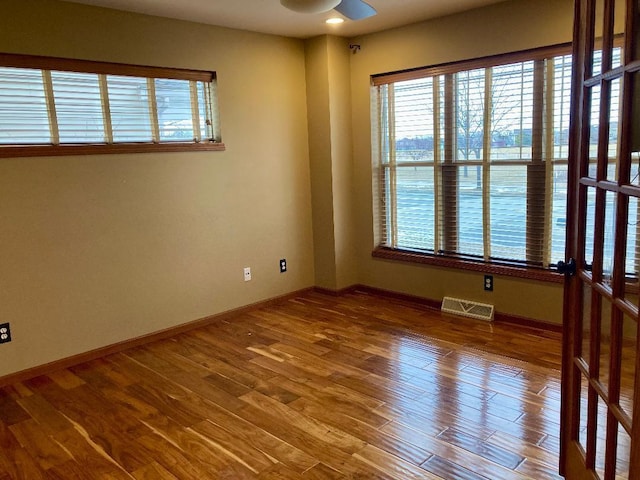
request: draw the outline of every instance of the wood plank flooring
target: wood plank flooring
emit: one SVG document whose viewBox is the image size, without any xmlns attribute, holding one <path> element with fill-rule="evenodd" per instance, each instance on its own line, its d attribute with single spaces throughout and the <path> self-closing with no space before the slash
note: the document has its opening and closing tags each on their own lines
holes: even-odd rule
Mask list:
<svg viewBox="0 0 640 480">
<path fill-rule="evenodd" d="M 557 333 L 443 316 L 422 306 L 357 292 L 338 297 L 313 292 L 166 340 L 105 357 L 0 389 L 0 480 L 17 479 L 372 479 L 557 479 L 561 339 Z"/>
</svg>

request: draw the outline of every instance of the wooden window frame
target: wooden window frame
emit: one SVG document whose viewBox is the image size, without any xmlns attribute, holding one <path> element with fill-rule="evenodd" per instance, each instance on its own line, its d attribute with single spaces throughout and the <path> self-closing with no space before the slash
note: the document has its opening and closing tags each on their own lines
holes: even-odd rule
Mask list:
<svg viewBox="0 0 640 480">
<path fill-rule="evenodd" d="M 82 143 L 42 144 L 0 144 L 0 158 L 83 155 L 177 152 L 225 151 L 225 145 L 216 134 L 214 139 L 205 139 L 198 141 L 159 141 L 158 126 L 153 124 L 153 141 L 147 142 Z M 51 57 L 0 53 L 0 66 L 17 68 L 38 69 L 49 75 L 51 71 L 63 71 L 104 75 L 115 75 L 147 78 L 153 85 L 153 79 L 187 80 L 193 82 L 216 83 L 216 72 L 174 68 L 158 67 Z M 206 98 L 211 102 L 214 118 L 217 122 L 217 98 Z M 51 101 L 52 92 L 45 92 L 47 101 Z M 106 130 L 111 126 L 104 125 Z M 152 105 L 152 113 L 156 114 Z"/>
<path fill-rule="evenodd" d="M 546 268 L 531 258 L 527 258 L 522 261 L 506 261 L 481 259 L 455 253 L 431 252 L 389 247 L 379 243 L 372 251 L 372 257 L 375 258 L 494 274 L 560 284 L 564 279 L 550 268 Z M 426 77 L 440 78 L 447 82 L 457 73 L 482 68 L 490 68 L 517 62 L 534 61 L 537 78 L 544 74 L 542 61 L 554 57 L 571 54 L 571 44 L 568 43 L 444 64 L 376 75 L 371 76 L 372 87 L 403 81 L 420 79 Z M 448 180 L 443 179 L 441 188 L 453 189 L 458 165 L 454 160 L 452 128 L 445 128 L 445 145 L 441 163 L 439 167 Z M 542 135 L 538 142 L 533 141 L 532 159 L 526 162 L 528 170 L 538 185 L 545 182 Z M 533 243 L 529 246 L 540 254 L 543 246 L 540 236 L 544 234 L 545 211 L 532 217 L 530 211 L 528 215 L 536 221 L 527 220 L 527 242 Z M 442 247 L 457 245 L 457 217 L 449 215 L 440 218 L 436 211 L 436 216 L 442 223 Z M 536 106 L 533 114 L 534 128 L 541 128 L 544 118 L 544 113 L 541 107 Z M 539 196 L 540 192 L 527 183 L 527 197 Z M 536 101 L 545 100 L 541 97 L 542 90 L 535 91 Z M 375 203 L 379 203 L 381 194 L 374 192 Z M 444 199 L 449 195 L 455 195 L 455 191 L 448 194 L 446 190 L 441 193 Z M 382 173 L 388 168 L 380 164 L 379 168 Z M 445 101 L 445 109 L 454 102 Z M 448 119 L 453 122 L 453 117 L 449 111 Z M 445 88 L 446 95 L 453 89 Z M 458 208 L 451 205 L 447 208 Z"/>
<path fill-rule="evenodd" d="M 527 201 L 527 258 L 520 261 L 503 261 L 499 259 L 478 258 L 453 252 L 413 250 L 400 247 L 391 247 L 377 241 L 372 253 L 374 258 L 494 274 L 559 284 L 563 282 L 563 277 L 555 272 L 553 262 L 544 267 L 539 261 L 545 247 L 542 237 L 547 235 L 548 207 L 539 212 L 531 212 Z M 375 75 L 371 76 L 371 86 L 376 87 L 392 83 L 429 77 L 444 79 L 445 83 L 456 73 L 477 69 L 495 67 L 512 63 L 534 61 L 535 75 L 538 79 L 545 75 L 543 60 L 572 54 L 571 43 L 567 43 L 527 50 L 425 67 Z M 567 164 L 566 160 L 549 158 L 542 153 L 554 145 L 543 144 L 544 138 L 541 134 L 539 139 L 533 141 L 531 159 L 527 161 L 528 176 L 536 185 L 527 182 L 527 197 L 540 202 L 541 188 L 535 188 L 545 182 L 544 168 L 547 160 L 552 160 L 554 165 Z M 447 169 L 455 170 L 454 151 L 451 129 L 446 129 L 444 150 L 439 167 L 445 176 L 453 178 L 442 182 L 451 188 L 455 181 L 455 172 L 447 174 Z M 452 219 L 448 216 L 440 217 L 436 209 L 436 222 L 441 222 L 441 246 L 456 245 L 457 217 Z M 552 100 L 540 88 L 534 91 L 535 98 L 533 117 L 534 129 L 538 130 L 548 121 L 541 105 Z M 638 279 L 628 276 L 625 288 L 630 291 L 637 290 Z M 376 181 L 375 174 L 382 175 L 394 165 L 379 165 L 376 161 L 377 174 L 374 168 L 374 186 Z M 379 239 L 389 227 L 385 225 L 378 225 L 374 238 Z M 374 211 L 379 212 L 381 194 L 374 191 Z M 617 36 L 612 40 L 615 46 L 623 47 L 623 37 Z M 456 192 L 446 192 L 441 185 L 441 196 L 445 199 Z M 396 237 L 395 226 L 391 226 L 392 234 Z M 448 208 L 458 209 L 455 203 Z M 385 219 L 379 216 L 380 223 L 384 223 Z M 445 88 L 445 95 L 452 89 Z M 445 102 L 445 110 L 451 102 Z M 603 40 L 597 39 L 596 46 Z M 448 118 L 452 119 L 451 111 Z"/>
</svg>

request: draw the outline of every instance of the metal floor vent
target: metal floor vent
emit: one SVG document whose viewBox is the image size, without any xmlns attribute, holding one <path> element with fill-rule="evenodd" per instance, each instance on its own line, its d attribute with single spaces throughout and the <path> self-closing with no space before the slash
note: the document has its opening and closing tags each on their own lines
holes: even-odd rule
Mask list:
<svg viewBox="0 0 640 480">
<path fill-rule="evenodd" d="M 444 297 L 440 311 L 463 316 L 486 321 L 492 321 L 494 314 L 494 306 L 468 300 L 464 300 L 451 297 Z"/>
</svg>

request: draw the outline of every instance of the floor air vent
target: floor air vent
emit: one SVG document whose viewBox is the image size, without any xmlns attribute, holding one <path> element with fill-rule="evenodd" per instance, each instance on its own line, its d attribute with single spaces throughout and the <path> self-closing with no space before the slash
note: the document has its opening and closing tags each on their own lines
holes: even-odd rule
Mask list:
<svg viewBox="0 0 640 480">
<path fill-rule="evenodd" d="M 442 304 L 441 311 L 444 312 L 487 321 L 492 321 L 494 313 L 494 305 L 484 304 L 477 302 L 449 297 L 444 297 Z"/>
</svg>

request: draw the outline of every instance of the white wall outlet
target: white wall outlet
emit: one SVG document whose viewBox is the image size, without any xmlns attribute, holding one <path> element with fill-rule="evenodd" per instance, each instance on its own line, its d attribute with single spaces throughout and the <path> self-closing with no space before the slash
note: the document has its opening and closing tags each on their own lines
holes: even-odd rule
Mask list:
<svg viewBox="0 0 640 480">
<path fill-rule="evenodd" d="M 245 267 L 244 270 L 244 281 L 250 281 L 252 277 L 251 274 L 251 268 L 249 267 Z"/>
</svg>

